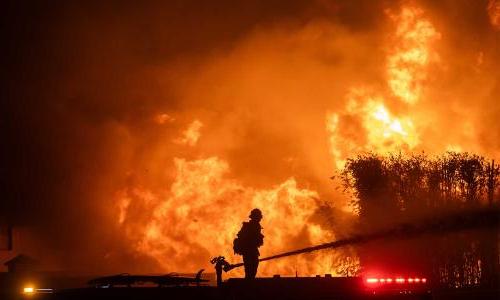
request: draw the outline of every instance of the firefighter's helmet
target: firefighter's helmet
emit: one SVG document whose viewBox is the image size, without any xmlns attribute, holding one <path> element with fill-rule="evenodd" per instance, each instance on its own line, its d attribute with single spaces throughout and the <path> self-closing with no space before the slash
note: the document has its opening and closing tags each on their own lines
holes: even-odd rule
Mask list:
<svg viewBox="0 0 500 300">
<path fill-rule="evenodd" d="M 250 214 L 249 218 L 253 220 L 258 220 L 262 219 L 262 212 L 258 209 L 256 208 L 252 210 Z"/>
</svg>

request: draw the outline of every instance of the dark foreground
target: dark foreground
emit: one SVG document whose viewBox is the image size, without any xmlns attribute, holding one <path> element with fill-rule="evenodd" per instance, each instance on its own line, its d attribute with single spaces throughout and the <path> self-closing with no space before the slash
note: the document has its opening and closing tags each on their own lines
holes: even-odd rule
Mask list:
<svg viewBox="0 0 500 300">
<path fill-rule="evenodd" d="M 347 300 L 364 299 L 451 299 L 456 300 L 469 299 L 495 300 L 500 298 L 500 289 L 468 289 L 432 290 L 426 285 L 408 286 L 393 284 L 383 286 L 369 286 L 360 278 L 313 277 L 311 278 L 261 278 L 251 281 L 246 281 L 242 279 L 230 279 L 224 283 L 222 287 L 206 286 L 139 287 L 131 287 L 85 288 L 58 290 L 47 293 L 24 294 L 20 293 L 9 295 L 11 299 L 65 300 L 70 299 L 139 299 L 143 300 L 170 299 L 202 299 L 207 300 L 218 299 L 222 300 L 229 299 L 270 299 L 274 300 L 283 299 L 343 299 Z"/>
</svg>

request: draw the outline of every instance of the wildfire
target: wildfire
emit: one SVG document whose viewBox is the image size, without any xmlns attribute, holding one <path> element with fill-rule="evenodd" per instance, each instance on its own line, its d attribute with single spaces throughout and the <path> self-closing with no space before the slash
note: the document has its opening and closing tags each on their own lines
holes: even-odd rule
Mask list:
<svg viewBox="0 0 500 300">
<path fill-rule="evenodd" d="M 497 30 L 500 30 L 500 1 L 496 0 L 489 0 L 487 9 L 490 20 L 491 25 Z"/>
<path fill-rule="evenodd" d="M 382 149 L 388 145 L 387 140 L 392 140 L 393 143 L 399 146 L 406 145 L 410 148 L 413 148 L 418 142 L 418 136 L 413 125 L 413 122 L 407 117 L 396 118 L 392 116 L 382 102 L 368 102 L 366 106 L 367 112 L 365 123 L 373 129 L 369 131 L 369 135 L 368 137 L 370 144 L 374 145 L 375 149 Z M 380 137 L 384 137 L 381 141 Z"/>
<path fill-rule="evenodd" d="M 216 157 L 189 161 L 182 159 L 175 159 L 174 163 L 176 172 L 174 180 L 167 195 L 162 196 L 134 190 L 119 194 L 120 221 L 131 239 L 135 240 L 135 246 L 138 251 L 154 258 L 167 270 L 180 270 L 191 271 L 202 267 L 209 268 L 208 262 L 213 255 L 224 255 L 234 262 L 242 260 L 232 254 L 232 242 L 243 221 L 247 219 L 249 211 L 255 207 L 261 208 L 264 215 L 262 223 L 265 236 L 273 237 L 265 240 L 265 246 L 262 250 L 262 255 L 269 255 L 285 250 L 290 250 L 292 246 L 304 246 L 313 243 L 324 242 L 333 238 L 332 234 L 313 222 L 311 218 L 317 207 L 317 192 L 299 188 L 295 179 L 291 178 L 271 189 L 259 190 L 243 186 L 238 181 L 228 178 L 229 166 L 226 162 Z M 293 274 L 297 269 L 301 274 L 332 273 L 333 255 L 320 254 L 293 260 L 292 264 L 287 259 L 275 263 L 271 266 L 263 265 L 259 271 L 260 275 L 271 275 L 277 272 L 284 274 Z M 131 201 L 135 201 L 134 207 L 148 207 L 151 212 L 149 217 L 138 223 L 133 218 L 129 220 L 125 212 L 131 205 Z"/>
<path fill-rule="evenodd" d="M 341 115 L 332 113 L 327 116 L 327 128 L 331 135 L 330 141 L 331 147 L 331 152 L 336 162 L 336 166 L 339 170 L 344 166 L 345 158 L 351 153 L 357 153 L 365 151 L 373 151 L 377 152 L 396 151 L 400 149 L 412 150 L 419 142 L 419 138 L 412 120 L 408 117 L 394 117 L 388 110 L 381 98 L 374 98 L 369 100 L 361 106 L 353 98 L 348 109 Z M 340 117 L 346 122 L 339 123 Z M 359 137 L 363 132 L 365 136 L 362 138 Z M 340 149 L 349 149 L 343 151 Z"/>
<path fill-rule="evenodd" d="M 327 114 L 327 129 L 330 134 L 331 153 L 334 158 L 337 168 L 342 168 L 347 157 L 352 154 L 367 151 L 382 153 L 391 151 L 412 150 L 420 143 L 419 133 L 411 115 L 396 115 L 392 113 L 386 104 L 387 98 L 367 88 L 352 88 L 347 97 L 347 103 L 343 112 Z M 404 7 L 399 14 L 394 15 L 390 14 L 391 19 L 396 23 L 396 29 L 390 39 L 392 47 L 387 58 L 387 83 L 390 93 L 407 105 L 415 105 L 421 97 L 423 92 L 423 84 L 427 75 L 427 66 L 432 59 L 437 60 L 437 55 L 432 53 L 430 46 L 433 41 L 440 38 L 439 34 L 428 20 L 424 18 L 422 10 L 414 7 Z"/>
<path fill-rule="evenodd" d="M 154 122 L 160 125 L 162 125 L 168 122 L 172 122 L 176 120 L 175 119 L 169 115 L 165 113 L 160 113 L 153 117 Z"/>
<path fill-rule="evenodd" d="M 403 101 L 409 104 L 415 104 L 419 99 L 422 93 L 422 85 L 426 78 L 427 73 L 425 68 L 432 59 L 437 59 L 436 55 L 432 56 L 428 45 L 433 41 L 440 38 L 440 34 L 435 29 L 430 22 L 423 17 L 423 10 L 413 7 L 404 7 L 399 15 L 391 15 L 391 17 L 397 24 L 397 29 L 393 36 L 391 52 L 388 58 L 387 62 L 388 84 L 393 94 Z"/>
<path fill-rule="evenodd" d="M 192 271 L 202 267 L 209 268 L 208 261 L 213 256 L 222 255 L 235 262 L 242 259 L 233 255 L 232 241 L 252 208 L 257 207 L 263 211 L 264 217 L 262 224 L 266 238 L 261 254 L 265 256 L 301 247 L 333 240 L 335 236 L 331 229 L 324 228 L 312 218 L 320 205 L 317 192 L 300 187 L 295 178 L 290 178 L 281 183 L 265 189 L 258 189 L 246 186 L 230 176 L 230 167 L 227 161 L 215 156 L 193 160 L 174 158 L 174 178 L 167 193 L 155 192 L 140 188 L 128 188 L 118 194 L 118 222 L 134 243 L 136 250 L 155 259 L 165 270 Z M 419 143 L 419 136 L 411 117 L 394 113 L 386 103 L 386 99 L 368 88 L 352 88 L 347 97 L 347 104 L 343 111 L 327 114 L 327 129 L 330 134 L 331 149 L 338 168 L 342 166 L 343 160 L 354 152 L 373 150 L 380 152 L 402 148 L 411 149 Z M 397 22 L 393 40 L 396 45 L 387 57 L 387 84 L 393 95 L 409 105 L 416 103 L 422 93 L 421 85 L 425 78 L 425 68 L 431 59 L 429 43 L 440 36 L 417 8 L 404 8 L 400 14 L 390 17 Z M 320 252 L 314 254 L 278 260 L 270 264 L 263 264 L 259 269 L 259 275 L 272 275 L 277 273 L 310 275 L 335 272 L 339 257 L 337 252 Z M 195 147 L 200 137 L 203 123 L 195 119 L 174 143 Z M 156 118 L 157 123 L 162 124 L 172 119 L 162 115 Z M 358 267 L 350 268 L 351 275 Z"/>
<path fill-rule="evenodd" d="M 167 271 L 194 271 L 200 268 L 210 269 L 209 261 L 212 256 L 223 255 L 231 262 L 240 262 L 242 257 L 233 256 L 232 245 L 233 239 L 252 208 L 260 208 L 264 216 L 262 223 L 265 242 L 260 254 L 266 256 L 335 239 L 335 233 L 315 219 L 321 204 L 318 199 L 320 189 L 313 190 L 291 176 L 286 176 L 261 188 L 254 187 L 232 174 L 230 160 L 215 146 L 210 154 L 197 152 L 202 132 L 212 130 L 209 125 L 204 126 L 202 117 L 192 122 L 174 139 L 167 142 L 190 147 L 175 147 L 194 152 L 197 156 L 178 154 L 168 157 L 173 160 L 173 170 L 168 171 L 172 176 L 164 191 L 129 185 L 117 194 L 117 222 L 132 242 L 136 251 L 153 258 Z M 327 112 L 325 124 L 330 155 L 339 170 L 343 167 L 347 158 L 365 151 L 381 153 L 392 151 L 411 151 L 420 148 L 426 133 L 422 116 L 416 113 L 425 103 L 427 93 L 426 86 L 431 65 L 440 59 L 433 46 L 442 36 L 426 16 L 423 10 L 413 6 L 405 6 L 398 13 L 388 12 L 388 18 L 392 29 L 388 34 L 383 67 L 383 84 L 353 84 L 341 97 L 346 103 Z M 342 258 L 338 252 L 321 252 L 278 260 L 260 265 L 259 275 L 292 274 L 311 275 L 329 273 L 335 274 Z M 236 98 L 237 90 L 251 87 L 244 97 L 260 99 L 259 88 L 267 69 L 256 63 L 259 76 L 244 77 L 247 82 L 227 86 L 212 84 L 220 73 L 231 74 L 231 56 L 202 76 L 201 85 L 229 90 L 215 94 Z M 498 1 L 490 1 L 489 9 L 491 24 L 498 26 Z M 444 149 L 464 149 L 459 137 L 442 141 Z M 354 254 L 343 267 L 352 274 L 359 270 Z M 231 148 L 238 143 L 238 139 L 252 138 L 257 135 L 253 131 L 228 140 Z M 174 118 L 166 114 L 159 114 L 153 120 L 158 124 L 173 122 Z M 256 53 L 243 47 L 246 59 L 258 61 Z M 285 98 L 268 91 L 274 107 L 283 105 L 272 101 Z M 336 61 L 337 55 L 328 56 L 319 51 L 324 61 Z M 297 133 L 310 132 L 308 127 L 296 126 Z M 478 64 L 487 64 L 486 58 L 481 54 Z M 320 109 L 321 117 L 326 113 L 324 108 L 308 107 L 312 110 Z M 262 88 L 267 90 L 276 86 L 274 82 Z M 319 40 L 327 33 L 313 34 Z M 264 124 L 268 118 L 255 118 Z M 247 106 L 240 113 L 245 117 Z M 240 275 L 236 269 L 231 275 Z M 290 101 L 290 106 L 296 105 L 295 101 Z M 469 131 L 459 130 L 462 135 Z M 312 78 L 307 84 L 314 84 Z M 219 128 L 216 133 L 225 132 Z M 277 136 L 282 131 L 275 130 Z"/>
<path fill-rule="evenodd" d="M 198 120 L 194 120 L 183 133 L 181 137 L 174 140 L 174 142 L 180 144 L 190 146 L 195 146 L 199 139 L 201 135 L 200 130 L 203 126 L 202 122 Z"/>
</svg>

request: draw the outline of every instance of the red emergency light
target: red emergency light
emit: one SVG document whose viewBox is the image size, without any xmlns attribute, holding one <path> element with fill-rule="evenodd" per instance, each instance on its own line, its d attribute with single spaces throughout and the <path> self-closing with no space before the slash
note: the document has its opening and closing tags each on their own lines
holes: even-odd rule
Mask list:
<svg viewBox="0 0 500 300">
<path fill-rule="evenodd" d="M 426 278 L 414 277 L 405 278 L 399 277 L 393 278 L 389 277 L 385 277 L 381 278 L 370 277 L 365 280 L 366 283 L 370 285 L 383 284 L 390 284 L 394 283 L 401 284 L 423 284 L 427 283 L 427 279 Z"/>
</svg>

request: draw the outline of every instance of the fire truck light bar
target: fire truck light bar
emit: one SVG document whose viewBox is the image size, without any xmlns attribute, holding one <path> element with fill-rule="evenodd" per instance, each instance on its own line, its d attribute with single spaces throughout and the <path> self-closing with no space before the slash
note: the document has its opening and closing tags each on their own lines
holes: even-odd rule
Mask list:
<svg viewBox="0 0 500 300">
<path fill-rule="evenodd" d="M 413 278 L 406 278 L 408 279 L 397 277 L 399 278 L 392 279 L 394 278 L 368 278 L 366 279 L 366 283 L 371 284 L 381 283 L 380 284 L 392 283 L 394 282 L 400 284 L 406 283 L 415 284 L 426 283 L 428 279 L 424 278 L 417 278 L 419 277 Z"/>
</svg>

